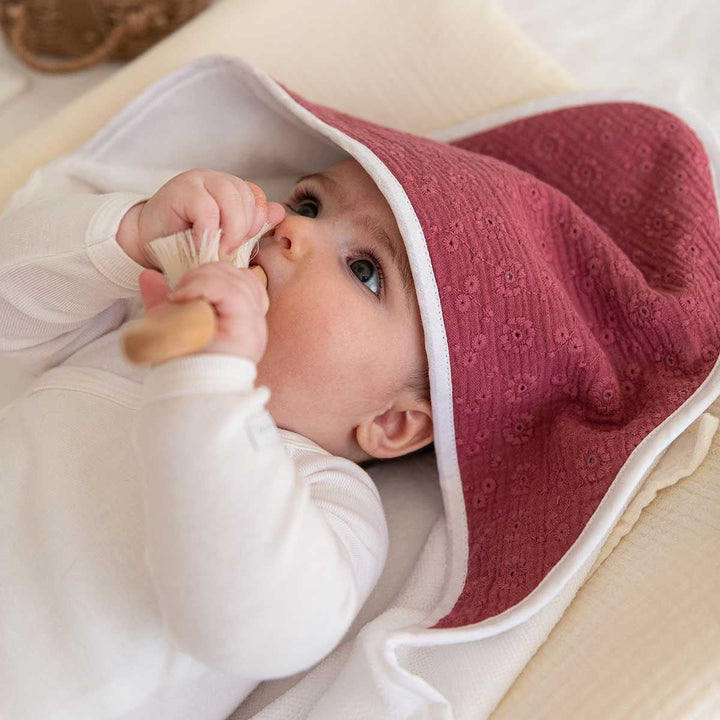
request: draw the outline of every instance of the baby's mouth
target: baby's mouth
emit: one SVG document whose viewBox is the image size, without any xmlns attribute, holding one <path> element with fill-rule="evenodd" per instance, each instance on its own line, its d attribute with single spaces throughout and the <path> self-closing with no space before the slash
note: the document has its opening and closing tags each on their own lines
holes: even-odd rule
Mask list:
<svg viewBox="0 0 720 720">
<path fill-rule="evenodd" d="M 268 232 L 261 237 L 254 254 L 249 263 L 249 267 L 263 283 L 267 291 L 269 287 L 268 277 L 263 267 L 258 262 L 257 257 L 262 245 L 262 241 L 273 237 L 275 232 L 275 228 L 271 228 Z"/>
</svg>

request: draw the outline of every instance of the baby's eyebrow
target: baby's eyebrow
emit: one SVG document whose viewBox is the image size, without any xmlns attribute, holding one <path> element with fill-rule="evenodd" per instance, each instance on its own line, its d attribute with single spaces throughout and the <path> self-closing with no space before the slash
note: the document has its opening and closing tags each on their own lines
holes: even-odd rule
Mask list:
<svg viewBox="0 0 720 720">
<path fill-rule="evenodd" d="M 371 235 L 375 241 L 385 249 L 390 256 L 393 263 L 402 280 L 404 294 L 408 300 L 414 295 L 414 285 L 411 270 L 402 239 L 391 237 L 383 227 L 372 217 L 366 214 L 360 214 L 354 218 L 357 225 Z M 314 180 L 321 184 L 328 193 L 335 196 L 343 210 L 348 210 L 348 194 L 341 184 L 329 176 L 321 172 L 303 176 L 298 179 L 296 184 L 306 180 Z"/>
</svg>

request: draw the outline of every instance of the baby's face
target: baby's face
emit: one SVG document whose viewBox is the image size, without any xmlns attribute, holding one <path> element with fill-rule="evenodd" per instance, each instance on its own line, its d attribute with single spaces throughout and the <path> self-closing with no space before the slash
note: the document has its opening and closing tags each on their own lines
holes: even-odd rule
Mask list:
<svg viewBox="0 0 720 720">
<path fill-rule="evenodd" d="M 355 428 L 392 408 L 413 371 L 423 367 L 425 354 L 420 314 L 412 285 L 403 280 L 403 271 L 409 273 L 403 242 L 389 206 L 371 179 L 357 162 L 349 159 L 297 184 L 285 203 L 286 217 L 261 243 L 255 260 L 267 273 L 269 298 L 267 351 L 258 365 L 257 384 L 271 388 L 268 409 L 279 427 L 305 435 L 333 454 L 359 460 L 371 453 L 358 453 Z M 387 245 L 375 237 L 371 224 L 387 235 Z"/>
</svg>

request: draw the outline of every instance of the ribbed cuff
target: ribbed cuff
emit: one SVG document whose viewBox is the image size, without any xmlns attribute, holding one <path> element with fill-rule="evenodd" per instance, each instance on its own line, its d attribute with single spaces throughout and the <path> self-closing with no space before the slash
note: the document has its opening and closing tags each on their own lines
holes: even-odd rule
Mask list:
<svg viewBox="0 0 720 720">
<path fill-rule="evenodd" d="M 143 398 L 144 402 L 180 395 L 238 392 L 246 393 L 253 390 L 257 371 L 256 364 L 250 360 L 232 355 L 216 353 L 207 353 L 170 360 L 154 367 L 147 373 L 144 384 Z M 255 389 L 264 395 L 263 404 L 269 396 L 269 390 L 264 387 Z"/>
<path fill-rule="evenodd" d="M 130 208 L 139 203 L 147 200 L 150 196 L 127 192 L 117 192 L 106 195 L 107 199 L 94 214 L 88 225 L 85 238 L 86 251 L 93 265 L 112 282 L 131 291 L 139 292 L 138 277 L 145 268 L 131 259 L 117 243 L 116 236 L 121 221 Z"/>
</svg>

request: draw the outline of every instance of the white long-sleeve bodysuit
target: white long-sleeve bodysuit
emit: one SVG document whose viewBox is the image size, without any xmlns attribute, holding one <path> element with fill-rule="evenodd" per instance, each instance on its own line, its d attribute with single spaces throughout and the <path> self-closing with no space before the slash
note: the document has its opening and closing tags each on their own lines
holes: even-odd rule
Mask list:
<svg viewBox="0 0 720 720">
<path fill-rule="evenodd" d="M 387 528 L 378 492 L 366 472 L 349 460 L 333 456 L 301 435 L 278 429 L 265 407 L 270 390 L 254 386 L 256 367 L 251 361 L 230 355 L 204 354 L 170 361 L 149 370 L 132 367 L 120 353 L 120 325 L 140 313 L 137 265 L 121 250 L 114 237 L 124 212 L 146 196 L 130 193 L 93 194 L 92 188 L 69 177 L 45 188 L 39 175 L 34 192 L 0 219 L 0 350 L 31 367 L 37 378 L 24 396 L 0 412 L 0 719 L 224 719 L 260 680 L 296 673 L 318 662 L 339 643 L 381 574 L 387 552 Z"/>
</svg>

